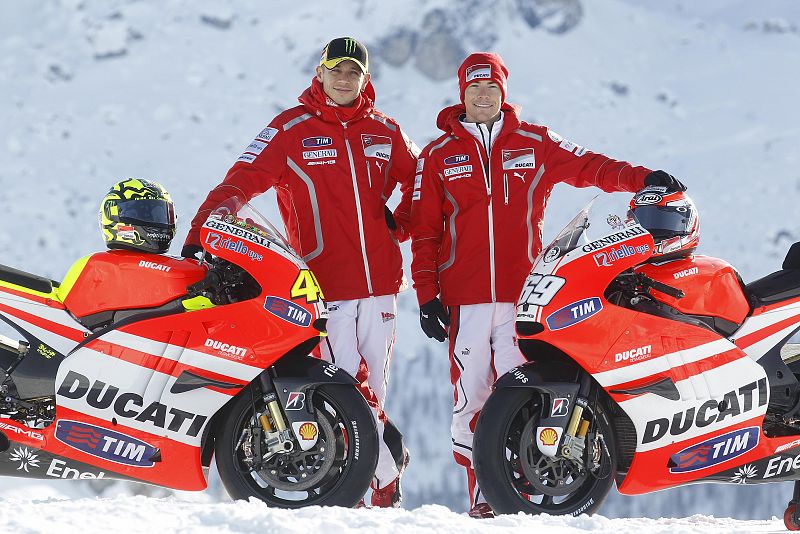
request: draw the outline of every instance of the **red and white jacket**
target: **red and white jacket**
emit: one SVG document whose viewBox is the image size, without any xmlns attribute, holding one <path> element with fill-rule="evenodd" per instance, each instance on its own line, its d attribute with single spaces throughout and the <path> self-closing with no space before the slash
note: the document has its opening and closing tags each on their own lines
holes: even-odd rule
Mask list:
<svg viewBox="0 0 800 534">
<path fill-rule="evenodd" d="M 516 302 L 525 279 L 542 247 L 542 229 L 545 207 L 555 183 L 564 182 L 577 187 L 596 186 L 606 191 L 636 191 L 642 188 L 649 169 L 614 160 L 568 141 L 544 127 L 520 121 L 515 107 L 504 103 L 501 130 L 492 135 L 493 143 L 481 143 L 458 119 L 464 112 L 463 104 L 446 108 L 438 115 L 437 126 L 447 133 L 427 145 L 418 160 L 412 206 L 412 274 L 419 303 L 423 304 L 440 295 L 442 302 L 449 306 L 495 302 Z M 489 154 L 483 146 L 490 146 Z"/>
<path fill-rule="evenodd" d="M 225 199 L 235 195 L 247 200 L 275 186 L 280 210 L 290 242 L 314 272 L 327 300 L 348 300 L 397 293 L 402 280 L 402 260 L 398 242 L 409 238 L 411 192 L 418 148 L 403 133 L 396 122 L 373 108 L 374 90 L 369 83 L 352 109 L 329 105 L 317 79 L 299 98 L 301 105 L 285 111 L 276 117 L 261 131 L 228 172 L 223 182 L 211 191 L 192 222 L 186 243 L 199 245 L 199 230 L 210 212 Z M 403 196 L 393 215 L 398 227 L 395 233 L 388 229 L 384 213 L 385 204 L 398 182 Z"/>
</svg>

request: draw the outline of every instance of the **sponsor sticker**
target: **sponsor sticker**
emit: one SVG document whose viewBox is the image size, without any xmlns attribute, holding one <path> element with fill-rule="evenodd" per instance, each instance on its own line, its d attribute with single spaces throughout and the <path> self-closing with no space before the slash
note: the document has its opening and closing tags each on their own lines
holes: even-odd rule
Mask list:
<svg viewBox="0 0 800 534">
<path fill-rule="evenodd" d="M 316 444 L 319 432 L 317 423 L 313 421 L 297 421 L 292 423 L 292 429 L 302 450 L 308 450 Z"/>
<path fill-rule="evenodd" d="M 311 313 L 307 311 L 299 305 L 276 296 L 268 296 L 263 307 L 269 312 L 293 324 L 305 327 L 309 325 L 311 321 Z"/>
<path fill-rule="evenodd" d="M 269 127 L 265 127 L 257 136 L 256 139 L 265 141 L 267 144 L 271 141 L 278 132 L 278 129 Z"/>
<path fill-rule="evenodd" d="M 366 157 L 371 158 L 375 158 L 387 161 L 391 158 L 392 144 L 390 137 L 371 134 L 362 134 L 361 137 L 363 150 Z"/>
<path fill-rule="evenodd" d="M 634 204 L 638 206 L 657 204 L 661 202 L 664 197 L 658 193 L 646 192 L 638 195 L 634 198 Z"/>
<path fill-rule="evenodd" d="M 137 236 L 134 226 L 129 225 L 117 224 L 117 230 L 118 236 L 123 239 L 135 240 Z"/>
<path fill-rule="evenodd" d="M 601 300 L 595 296 L 572 303 L 558 310 L 547 317 L 546 321 L 550 330 L 556 330 L 572 326 L 600 312 L 603 308 Z"/>
<path fill-rule="evenodd" d="M 556 455 L 558 446 L 563 430 L 562 428 L 556 427 L 538 427 L 536 435 L 537 446 L 544 455 L 552 457 Z"/>
<path fill-rule="evenodd" d="M 386 323 L 387 322 L 395 319 L 395 314 L 387 312 L 381 312 L 381 314 L 382 322 Z"/>
<path fill-rule="evenodd" d="M 143 260 L 139 262 L 138 266 L 144 268 L 156 270 L 165 272 L 169 272 L 171 269 L 171 267 L 155 262 L 147 261 Z"/>
<path fill-rule="evenodd" d="M 147 404 L 140 394 L 122 390 L 119 386 L 99 380 L 93 380 L 82 374 L 70 369 L 64 378 L 57 391 L 56 395 L 59 403 L 80 408 L 85 404 L 97 410 L 102 410 L 103 416 L 109 419 L 114 415 L 126 419 L 132 419 L 141 424 L 151 425 L 165 431 L 182 434 L 191 437 L 197 437 L 203 428 L 208 416 L 197 414 L 156 401 Z M 91 392 L 104 392 L 102 400 L 97 398 Z"/>
<path fill-rule="evenodd" d="M 452 165 L 458 165 L 469 161 L 469 155 L 465 154 L 460 154 L 459 155 L 455 155 L 447 157 L 443 160 L 444 164 L 449 166 Z"/>
<path fill-rule="evenodd" d="M 547 252 L 544 257 L 544 262 L 549 263 L 555 260 L 559 257 L 561 251 L 558 246 L 552 246 Z"/>
<path fill-rule="evenodd" d="M 700 470 L 735 458 L 742 455 L 756 447 L 759 443 L 760 429 L 756 427 L 748 427 L 714 437 L 703 442 L 684 449 L 671 456 L 673 466 L 669 468 L 671 473 L 682 473 Z"/>
<path fill-rule="evenodd" d="M 470 66 L 466 69 L 465 74 L 465 82 L 471 82 L 472 80 L 487 79 L 491 78 L 491 65 L 487 64 L 478 64 Z"/>
<path fill-rule="evenodd" d="M 299 431 L 299 435 L 302 440 L 306 441 L 310 441 L 315 439 L 318 433 L 317 427 L 314 423 L 310 422 L 306 422 L 300 426 Z"/>
<path fill-rule="evenodd" d="M 548 137 L 555 143 L 561 143 L 563 139 L 563 137 L 559 134 L 553 131 L 548 129 L 547 132 Z"/>
<path fill-rule="evenodd" d="M 568 415 L 569 402 L 569 398 L 557 398 L 553 401 L 551 413 L 551 417 L 562 417 Z"/>
<path fill-rule="evenodd" d="M 583 155 L 587 150 L 583 147 L 565 139 L 563 139 L 559 145 L 559 147 L 565 150 L 574 154 L 579 157 Z"/>
<path fill-rule="evenodd" d="M 250 164 L 251 163 L 256 160 L 256 156 L 252 154 L 244 153 L 237 160 L 237 162 L 242 162 Z"/>
<path fill-rule="evenodd" d="M 246 153 L 250 153 L 258 155 L 262 152 L 267 145 L 267 143 L 258 139 L 256 139 L 248 145 L 244 151 Z"/>
<path fill-rule="evenodd" d="M 777 453 L 781 452 L 798 447 L 800 447 L 800 439 L 796 439 L 788 443 L 776 447 L 774 452 Z"/>
<path fill-rule="evenodd" d="M 416 169 L 416 173 L 422 173 L 423 171 L 424 166 L 425 158 L 419 158 L 417 161 Z"/>
<path fill-rule="evenodd" d="M 647 359 L 649 359 L 652 355 L 652 345 L 645 345 L 637 348 L 626 350 L 615 354 L 615 362 L 618 363 L 623 361 L 627 361 L 633 363 Z"/>
<path fill-rule="evenodd" d="M 522 148 L 524 149 L 502 150 L 503 170 L 524 169 L 535 168 L 535 156 L 533 148 Z"/>
<path fill-rule="evenodd" d="M 305 394 L 302 392 L 290 392 L 288 396 L 286 406 L 286 410 L 301 410 L 304 408 L 305 398 Z"/>
<path fill-rule="evenodd" d="M 263 260 L 263 255 L 252 249 L 241 240 L 223 236 L 214 232 L 209 232 L 206 238 L 206 242 L 213 251 L 221 250 L 229 250 L 238 254 L 244 255 L 254 261 L 259 262 Z"/>
<path fill-rule="evenodd" d="M 207 338 L 204 343 L 205 347 L 214 349 L 226 354 L 227 355 L 242 357 L 246 356 L 247 350 L 246 348 L 233 345 L 209 338 Z"/>
<path fill-rule="evenodd" d="M 444 171 L 444 176 L 448 177 L 450 176 L 468 173 L 471 173 L 473 169 L 473 165 L 464 165 L 460 166 L 447 168 Z"/>
<path fill-rule="evenodd" d="M 114 431 L 86 423 L 66 420 L 62 420 L 57 423 L 55 435 L 58 440 L 71 447 L 88 454 L 117 463 L 138 467 L 152 467 L 155 463 L 151 459 L 160 451 L 151 445 L 139 439 Z"/>
<path fill-rule="evenodd" d="M 32 429 L 23 428 L 11 425 L 4 422 L 0 421 L 0 429 L 22 435 L 27 436 L 33 439 L 41 441 L 44 440 L 44 435 Z"/>
<path fill-rule="evenodd" d="M 675 280 L 682 278 L 694 275 L 699 273 L 699 269 L 697 267 L 693 267 L 678 272 L 672 273 Z"/>
<path fill-rule="evenodd" d="M 301 154 L 304 160 L 311 160 L 329 158 L 337 158 L 337 149 L 324 149 L 322 150 L 305 151 Z"/>
<path fill-rule="evenodd" d="M 325 136 L 316 136 L 312 137 L 309 137 L 302 140 L 302 146 L 305 148 L 315 148 L 328 146 L 332 145 L 332 138 Z"/>
</svg>

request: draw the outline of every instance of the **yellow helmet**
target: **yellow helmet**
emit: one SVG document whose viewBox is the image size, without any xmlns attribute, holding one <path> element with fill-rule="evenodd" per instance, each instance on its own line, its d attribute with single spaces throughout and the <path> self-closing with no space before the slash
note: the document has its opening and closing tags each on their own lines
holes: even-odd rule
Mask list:
<svg viewBox="0 0 800 534">
<path fill-rule="evenodd" d="M 176 232 L 176 219 L 173 203 L 169 194 L 163 186 L 155 182 L 142 179 L 126 179 L 114 185 L 102 200 L 99 214 L 101 230 L 107 247 L 111 249 L 125 249 L 156 253 L 166 253 Z"/>
</svg>

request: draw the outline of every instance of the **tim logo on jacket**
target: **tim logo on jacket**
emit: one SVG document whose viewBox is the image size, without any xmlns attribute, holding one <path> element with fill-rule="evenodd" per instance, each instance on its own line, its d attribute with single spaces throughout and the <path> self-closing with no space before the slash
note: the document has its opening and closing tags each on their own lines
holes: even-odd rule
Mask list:
<svg viewBox="0 0 800 534">
<path fill-rule="evenodd" d="M 392 145 L 390 137 L 371 134 L 361 134 L 362 146 L 365 156 L 369 158 L 377 158 L 385 161 L 389 161 L 391 157 Z"/>
</svg>

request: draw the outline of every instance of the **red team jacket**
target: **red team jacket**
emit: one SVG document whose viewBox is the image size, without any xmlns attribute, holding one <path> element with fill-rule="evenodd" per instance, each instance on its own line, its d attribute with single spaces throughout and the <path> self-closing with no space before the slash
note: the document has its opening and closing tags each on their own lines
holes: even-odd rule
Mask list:
<svg viewBox="0 0 800 534">
<path fill-rule="evenodd" d="M 516 302 L 525 279 L 542 247 L 542 229 L 545 206 L 555 184 L 563 181 L 577 187 L 597 186 L 605 191 L 637 191 L 642 188 L 649 169 L 614 160 L 568 141 L 544 127 L 520 121 L 515 107 L 503 104 L 503 126 L 489 154 L 458 120 L 464 112 L 463 104 L 446 108 L 438 115 L 437 126 L 446 133 L 428 145 L 419 157 L 412 202 L 412 273 L 419 303 L 424 304 L 440 294 L 443 304 L 450 306 L 494 302 Z"/>
<path fill-rule="evenodd" d="M 319 83 L 316 78 L 299 99 L 302 105 L 287 110 L 276 117 L 257 136 L 229 171 L 221 184 L 211 191 L 192 222 L 186 244 L 199 244 L 199 230 L 210 212 L 225 199 L 235 195 L 248 200 L 272 187 L 276 188 L 280 212 L 291 244 L 306 261 L 318 280 L 327 300 L 347 300 L 396 293 L 402 281 L 402 261 L 398 242 L 407 239 L 410 225 L 410 207 L 417 148 L 403 133 L 396 122 L 373 108 L 374 91 L 368 83 L 359 108 L 338 108 L 326 104 Z M 394 214 L 399 229 L 392 233 L 385 222 L 384 206 L 398 182 L 404 196 Z"/>
</svg>

